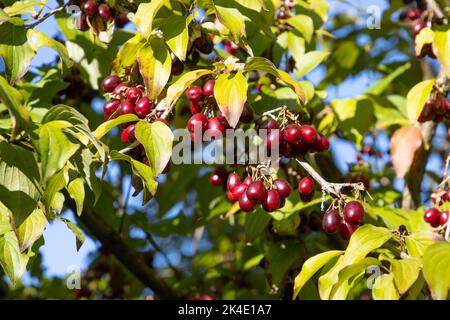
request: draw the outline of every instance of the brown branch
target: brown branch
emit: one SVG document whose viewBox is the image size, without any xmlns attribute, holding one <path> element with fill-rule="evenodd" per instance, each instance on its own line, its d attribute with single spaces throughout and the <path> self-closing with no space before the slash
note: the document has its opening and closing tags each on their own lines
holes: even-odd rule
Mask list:
<svg viewBox="0 0 450 320">
<path fill-rule="evenodd" d="M 67 3 L 57 8 L 53 9 L 47 13 L 41 16 L 37 17 L 37 21 L 36 21 L 26 27 L 30 29 L 35 27 L 46 20 L 48 18 L 61 11 L 65 9 L 65 7 L 70 3 Z"/>
</svg>

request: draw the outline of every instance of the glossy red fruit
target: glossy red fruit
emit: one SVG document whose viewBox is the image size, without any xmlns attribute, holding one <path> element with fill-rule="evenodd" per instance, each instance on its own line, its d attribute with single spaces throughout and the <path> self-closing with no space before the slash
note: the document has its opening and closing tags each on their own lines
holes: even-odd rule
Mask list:
<svg viewBox="0 0 450 320">
<path fill-rule="evenodd" d="M 254 210 L 256 205 L 247 195 L 247 192 L 243 192 L 239 199 L 239 206 L 242 211 L 246 212 L 250 212 Z"/>
<path fill-rule="evenodd" d="M 429 223 L 432 227 L 437 227 L 439 224 L 440 216 L 441 212 L 438 209 L 434 208 L 429 208 L 431 209 L 427 209 L 424 214 L 424 220 Z"/>
<path fill-rule="evenodd" d="M 148 97 L 144 97 L 140 99 L 139 99 L 136 104 L 135 109 L 136 114 L 141 118 L 145 118 L 148 114 L 150 114 L 153 108 L 153 103 Z"/>
<path fill-rule="evenodd" d="M 360 202 L 356 201 L 349 201 L 344 207 L 344 220 L 348 223 L 354 225 L 359 224 L 362 222 L 364 215 L 364 209 Z"/>
<path fill-rule="evenodd" d="M 91 0 L 87 0 L 82 7 L 82 10 L 86 15 L 91 16 L 95 15 L 97 13 L 97 9 L 98 9 L 96 4 L 95 1 Z"/>
<path fill-rule="evenodd" d="M 290 195 L 291 191 L 291 187 L 287 181 L 283 179 L 277 179 L 273 181 L 273 182 L 276 189 L 282 198 L 286 198 Z"/>
<path fill-rule="evenodd" d="M 113 95 L 118 96 L 116 95 L 124 96 L 129 88 L 128 84 L 126 83 L 120 83 L 115 87 L 113 91 Z"/>
<path fill-rule="evenodd" d="M 222 115 L 217 115 L 217 119 L 221 122 L 225 129 L 230 128 L 230 126 L 226 118 Z"/>
<path fill-rule="evenodd" d="M 119 108 L 120 104 L 120 100 L 116 99 L 111 99 L 113 100 L 108 101 L 104 104 L 103 109 L 104 113 L 107 114 L 111 115 Z"/>
<path fill-rule="evenodd" d="M 287 141 L 283 140 L 280 146 L 280 150 L 279 151 L 280 155 L 284 156 L 289 157 L 292 153 L 293 148 L 292 147 Z"/>
<path fill-rule="evenodd" d="M 87 21 L 87 17 L 86 14 L 81 14 L 79 20 L 78 18 L 76 26 L 78 30 L 85 31 L 89 29 L 89 25 Z"/>
<path fill-rule="evenodd" d="M 233 199 L 235 199 L 232 201 L 238 201 L 243 193 L 245 193 L 248 187 L 248 185 L 241 183 L 243 184 L 238 185 L 231 190 Z"/>
<path fill-rule="evenodd" d="M 322 226 L 324 231 L 328 233 L 335 233 L 337 230 L 341 221 L 341 218 L 338 211 L 334 210 L 329 210 L 324 214 L 322 222 Z"/>
<path fill-rule="evenodd" d="M 119 114 L 122 115 L 127 114 L 131 114 L 135 113 L 135 108 L 134 104 L 127 100 L 123 100 L 120 105 L 119 110 Z"/>
<path fill-rule="evenodd" d="M 414 35 L 418 35 L 422 29 L 426 28 L 427 26 L 426 22 L 422 20 L 418 20 L 413 24 L 412 31 Z"/>
<path fill-rule="evenodd" d="M 221 121 L 216 117 L 213 117 L 208 119 L 207 127 L 206 129 L 211 138 L 216 139 L 221 139 L 224 137 L 226 129 L 223 125 Z"/>
<path fill-rule="evenodd" d="M 254 112 L 253 108 L 250 104 L 246 103 L 245 102 L 243 110 L 240 117 L 239 121 L 246 124 L 253 122 L 254 118 Z"/>
<path fill-rule="evenodd" d="M 192 114 L 194 114 L 201 113 L 203 109 L 202 104 L 200 101 L 190 101 L 190 110 Z"/>
<path fill-rule="evenodd" d="M 343 220 L 341 220 L 341 222 L 339 224 L 339 232 L 343 239 L 348 240 L 350 239 L 351 235 L 355 232 L 358 227 L 357 225 L 352 225 Z"/>
<path fill-rule="evenodd" d="M 187 88 L 186 94 L 187 98 L 191 101 L 198 101 L 202 98 L 203 92 L 202 94 L 202 89 L 199 87 L 194 85 Z"/>
<path fill-rule="evenodd" d="M 179 75 L 183 72 L 184 68 L 184 64 L 179 60 L 177 60 L 173 63 L 172 64 L 171 71 L 172 75 L 178 76 Z"/>
<path fill-rule="evenodd" d="M 312 126 L 308 125 L 303 125 L 300 127 L 301 133 L 302 139 L 301 139 L 304 143 L 309 144 L 313 144 L 316 142 L 317 138 L 317 133 L 315 129 Z"/>
<path fill-rule="evenodd" d="M 201 113 L 197 113 L 199 114 L 194 114 L 188 121 L 188 122 L 187 126 L 189 131 L 194 132 L 194 131 L 196 127 L 200 127 L 202 131 L 206 130 L 208 124 L 208 120 L 207 116 Z"/>
<path fill-rule="evenodd" d="M 421 15 L 421 10 L 415 7 L 411 7 L 409 8 L 408 9 L 406 15 L 409 20 L 412 21 L 418 19 Z"/>
<path fill-rule="evenodd" d="M 264 185 L 262 181 L 253 181 L 249 186 L 246 193 L 249 199 L 256 202 L 260 202 L 264 197 L 266 193 L 266 190 Z"/>
<path fill-rule="evenodd" d="M 431 195 L 431 199 L 434 204 L 438 206 L 444 205 L 443 204 L 445 200 L 444 197 L 444 195 L 440 193 L 432 193 Z"/>
<path fill-rule="evenodd" d="M 211 184 L 216 186 L 221 185 L 223 185 L 224 181 L 224 177 L 216 173 L 215 173 L 210 176 L 209 180 Z"/>
<path fill-rule="evenodd" d="M 129 21 L 129 20 L 126 13 L 121 13 L 120 15 L 116 17 L 115 21 L 115 25 L 119 28 L 123 28 Z"/>
<path fill-rule="evenodd" d="M 215 80 L 211 79 L 207 81 L 206 81 L 203 86 L 202 91 L 204 96 L 212 96 L 214 93 Z"/>
<path fill-rule="evenodd" d="M 309 195 L 313 193 L 314 189 L 314 182 L 311 178 L 307 177 L 301 179 L 298 185 L 298 190 L 301 196 L 302 195 Z"/>
<path fill-rule="evenodd" d="M 103 90 L 106 92 L 112 92 L 121 82 L 120 78 L 116 75 L 112 75 L 108 76 L 103 80 L 101 85 Z"/>
<path fill-rule="evenodd" d="M 281 11 L 279 11 L 277 15 L 277 18 L 280 19 L 288 19 L 290 16 L 289 12 L 285 10 Z"/>
<path fill-rule="evenodd" d="M 328 150 L 330 145 L 327 137 L 321 134 L 318 134 L 318 136 L 316 142 L 315 142 L 313 147 L 315 151 L 320 152 L 322 152 Z"/>
<path fill-rule="evenodd" d="M 253 181 L 253 180 L 251 176 L 247 176 L 243 181 L 242 183 L 243 183 L 249 186 Z"/>
<path fill-rule="evenodd" d="M 259 127 L 260 130 L 264 130 L 264 129 L 269 131 L 273 129 L 278 129 L 278 124 L 276 120 L 271 118 L 269 118 L 269 119 L 261 123 Z"/>
<path fill-rule="evenodd" d="M 121 140 L 125 143 L 130 143 L 134 141 L 135 141 L 135 124 L 131 124 L 133 125 L 130 125 L 126 128 L 124 130 L 121 134 Z"/>
<path fill-rule="evenodd" d="M 227 180 L 227 186 L 228 190 L 232 190 L 237 186 L 241 184 L 240 178 L 238 174 L 236 172 L 232 172 L 234 173 L 229 174 Z"/>
<path fill-rule="evenodd" d="M 449 218 L 449 211 L 445 211 L 441 212 L 441 213 L 439 217 L 439 224 L 442 226 L 446 225 L 447 222 Z"/>
<path fill-rule="evenodd" d="M 314 196 L 314 192 L 310 193 L 312 194 L 305 194 L 307 195 L 301 194 L 300 195 L 300 199 L 304 202 L 306 203 L 311 201 L 312 200 Z"/>
<path fill-rule="evenodd" d="M 138 99 L 140 99 L 142 95 L 142 90 L 137 87 L 133 87 L 129 89 L 126 94 L 126 99 L 130 101 L 131 102 L 135 103 Z"/>
<path fill-rule="evenodd" d="M 268 150 L 273 149 L 275 150 L 279 148 L 282 142 L 283 137 L 282 136 L 280 130 L 276 129 L 273 129 L 269 131 L 266 139 L 266 146 Z"/>
<path fill-rule="evenodd" d="M 280 196 L 277 190 L 273 189 L 272 190 L 268 190 L 262 200 L 262 205 L 265 211 L 270 212 L 272 212 L 278 209 L 279 209 L 281 200 Z"/>
<path fill-rule="evenodd" d="M 111 14 L 110 10 L 108 6 L 104 4 L 100 4 L 98 7 L 98 12 L 103 21 L 106 21 L 104 22 L 111 20 Z"/>
<path fill-rule="evenodd" d="M 287 126 L 286 127 L 283 131 L 283 139 L 292 144 L 298 143 L 302 138 L 302 132 L 299 125 L 292 124 Z"/>
</svg>

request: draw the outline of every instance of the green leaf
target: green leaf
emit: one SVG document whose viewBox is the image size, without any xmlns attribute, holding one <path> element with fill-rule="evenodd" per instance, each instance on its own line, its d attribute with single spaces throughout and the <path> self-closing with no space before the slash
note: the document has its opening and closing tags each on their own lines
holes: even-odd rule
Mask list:
<svg viewBox="0 0 450 320">
<path fill-rule="evenodd" d="M 417 279 L 419 275 L 420 271 L 420 261 L 413 259 L 405 259 L 397 260 L 394 259 L 390 260 L 392 271 L 394 278 L 396 286 L 400 294 L 404 294 L 414 283 Z"/>
<path fill-rule="evenodd" d="M 17 236 L 18 236 L 20 252 L 24 251 L 32 245 L 36 240 L 40 238 L 48 222 L 46 217 L 44 213 L 39 209 L 35 209 L 28 217 L 20 226 L 17 230 Z"/>
<path fill-rule="evenodd" d="M 135 23 L 137 28 L 140 33 L 145 39 L 149 38 L 152 31 L 153 21 L 157 13 L 162 6 L 169 4 L 169 0 L 153 0 L 149 3 L 141 3 L 138 8 L 135 15 Z"/>
<path fill-rule="evenodd" d="M 332 289 L 334 285 L 338 282 L 339 278 L 339 272 L 347 266 L 343 263 L 344 256 L 339 256 L 336 262 L 332 260 L 325 266 L 324 270 L 324 274 L 320 276 L 318 284 L 320 298 L 323 300 L 328 300 Z"/>
<path fill-rule="evenodd" d="M 245 231 L 246 239 L 250 241 L 254 240 L 262 234 L 272 218 L 265 212 L 259 208 L 251 214 L 245 216 Z"/>
<path fill-rule="evenodd" d="M 429 231 L 421 231 L 413 232 L 405 237 L 405 241 L 408 252 L 409 255 L 416 258 L 421 258 L 428 247 L 434 243 L 433 237 L 433 233 L 430 229 Z"/>
<path fill-rule="evenodd" d="M 45 190 L 42 196 L 41 201 L 43 204 L 46 212 L 49 213 L 52 204 L 54 199 L 55 195 L 67 185 L 69 178 L 68 171 L 65 167 L 64 169 L 51 176 L 47 182 Z"/>
<path fill-rule="evenodd" d="M 446 300 L 450 286 L 450 242 L 438 242 L 428 247 L 423 256 L 423 272 L 425 279 L 429 286 L 434 300 Z"/>
<path fill-rule="evenodd" d="M 42 181 L 45 182 L 56 172 L 63 168 L 69 160 L 76 152 L 79 148 L 80 145 L 72 143 L 64 132 L 64 129 L 72 126 L 68 121 L 55 120 L 44 124 L 39 128 L 39 141 L 37 142 L 37 146 L 40 156 L 41 161 Z"/>
<path fill-rule="evenodd" d="M 407 109 L 408 117 L 411 123 L 415 123 L 419 117 L 422 111 L 424 105 L 430 94 L 434 84 L 436 80 L 426 80 L 421 82 L 417 84 L 408 92 L 407 97 Z"/>
<path fill-rule="evenodd" d="M 391 84 L 396 78 L 403 74 L 407 71 L 411 69 L 411 64 L 412 63 L 408 62 L 398 67 L 383 78 L 370 87 L 367 91 L 367 94 L 379 95 L 383 93 Z"/>
<path fill-rule="evenodd" d="M 328 57 L 330 53 L 329 52 L 315 51 L 311 51 L 298 58 L 299 62 L 296 64 L 296 68 L 294 71 L 295 77 L 300 78 L 308 73 L 316 67 L 321 63 Z"/>
<path fill-rule="evenodd" d="M 374 300 L 399 300 L 399 294 L 395 286 L 394 281 L 394 276 L 391 272 L 390 274 L 383 274 L 376 278 L 372 290 L 372 295 Z"/>
<path fill-rule="evenodd" d="M 394 236 L 387 228 L 377 227 L 367 224 L 360 227 L 355 231 L 351 237 L 347 248 L 345 252 L 343 261 L 345 265 L 349 265 L 354 264 L 362 260 L 367 254 L 376 249 L 380 247 L 386 242 Z"/>
<path fill-rule="evenodd" d="M 18 240 L 15 233 L 12 231 L 5 234 L 0 240 L 0 264 L 14 286 L 24 273 L 29 259 L 28 255 L 20 252 Z"/>
<path fill-rule="evenodd" d="M 229 29 L 232 36 L 233 42 L 239 43 L 241 37 L 245 36 L 245 26 L 244 17 L 239 10 L 235 8 L 231 8 L 214 5 L 215 9 L 218 20 L 227 28 Z"/>
<path fill-rule="evenodd" d="M 244 105 L 247 100 L 247 91 L 248 87 L 247 80 L 239 69 L 235 74 L 223 74 L 216 80 L 214 88 L 214 95 L 220 110 L 230 125 L 233 129 L 238 123 L 243 110 Z"/>
<path fill-rule="evenodd" d="M 32 15 L 36 13 L 35 12 L 34 6 L 38 5 L 42 5 L 42 3 L 38 1 L 31 0 L 27 0 L 25 1 L 15 1 L 12 5 L 5 8 L 4 9 L 5 13 L 6 13 L 10 16 L 15 16 L 17 15 L 28 14 Z"/>
<path fill-rule="evenodd" d="M 139 64 L 139 70 L 144 80 L 147 96 L 152 100 L 156 99 L 162 91 L 167 83 L 171 73 L 171 59 L 170 54 L 163 40 L 161 39 L 151 39 L 148 44 L 144 46 L 138 51 L 137 60 Z"/>
<path fill-rule="evenodd" d="M 269 266 L 268 271 L 272 277 L 272 281 L 275 285 L 280 286 L 283 280 L 286 273 L 295 261 L 300 258 L 303 253 L 301 246 L 297 241 L 283 241 L 279 242 L 271 243 L 265 248 L 265 256 L 269 262 Z"/>
<path fill-rule="evenodd" d="M 39 169 L 32 152 L 6 142 L 2 141 L 0 143 L 0 200 L 13 214 L 15 225 L 17 228 L 26 219 L 37 206 L 37 201 L 40 197 L 39 180 Z"/>
<path fill-rule="evenodd" d="M 110 130 L 119 125 L 125 123 L 137 121 L 140 119 L 134 114 L 126 114 L 118 117 L 114 119 L 106 121 L 99 125 L 93 133 L 96 139 L 100 139 L 107 134 Z"/>
<path fill-rule="evenodd" d="M 79 251 L 85 240 L 85 237 L 81 229 L 75 224 L 69 220 L 64 218 L 59 217 L 60 220 L 64 222 L 69 229 L 70 230 L 73 232 L 76 238 L 76 245 L 77 251 Z"/>
<path fill-rule="evenodd" d="M 12 120 L 13 128 L 12 137 L 14 138 L 21 131 L 27 126 L 29 118 L 29 113 L 27 109 L 22 105 L 22 95 L 14 87 L 10 86 L 4 78 L 0 75 L 0 100 L 8 110 L 9 113 Z"/>
<path fill-rule="evenodd" d="M 324 252 L 310 258 L 304 263 L 300 272 L 295 278 L 293 295 L 293 299 L 295 299 L 299 293 L 302 288 L 310 278 L 326 264 L 332 259 L 342 254 L 344 252 L 339 250 L 330 251 Z"/>
<path fill-rule="evenodd" d="M 73 163 L 76 168 L 78 173 L 81 175 L 91 191 L 94 193 L 94 204 L 96 203 L 101 193 L 102 186 L 99 180 L 96 175 L 96 171 L 100 165 L 93 161 L 94 157 L 92 153 L 89 149 L 85 148 L 76 154 L 72 159 Z"/>
<path fill-rule="evenodd" d="M 0 202 L 0 236 L 10 231 L 13 231 L 13 229 L 11 225 L 10 220 L 12 218 L 12 214 L 11 211 Z"/>
<path fill-rule="evenodd" d="M 149 192 L 153 195 L 155 195 L 157 188 L 158 184 L 155 179 L 155 175 L 152 168 L 146 165 L 139 161 L 133 159 L 127 155 L 118 152 L 114 150 L 110 154 L 112 160 L 116 160 L 125 161 L 131 164 L 133 172 L 136 175 L 142 180 L 143 186 Z M 144 202 L 149 200 L 144 198 Z"/>
<path fill-rule="evenodd" d="M 307 42 L 311 42 L 312 37 L 314 32 L 314 27 L 312 18 L 306 15 L 300 14 L 296 14 L 298 15 L 293 16 L 286 20 L 284 21 L 286 22 L 302 33 L 305 38 Z"/>
<path fill-rule="evenodd" d="M 191 16 L 187 17 L 174 15 L 166 19 L 162 26 L 162 30 L 167 44 L 171 50 L 179 60 L 184 61 L 186 57 L 187 48 L 189 39 L 188 26 L 195 16 Z"/>
<path fill-rule="evenodd" d="M 117 55 L 112 64 L 112 69 L 115 74 L 122 74 L 125 70 L 130 69 L 132 65 L 136 62 L 136 56 L 138 52 L 146 43 L 143 37 L 138 33 L 127 41 L 121 46 L 119 51 Z"/>
<path fill-rule="evenodd" d="M 83 210 L 83 206 L 85 197 L 84 183 L 82 179 L 80 178 L 76 178 L 68 184 L 67 189 L 71 198 L 75 200 L 76 204 L 77 211 L 77 215 L 80 216 Z"/>
<path fill-rule="evenodd" d="M 174 136 L 170 128 L 165 124 L 160 121 L 156 121 L 152 123 L 149 123 L 145 121 L 139 121 L 136 126 L 135 131 L 135 135 L 138 141 L 144 146 L 146 155 L 155 175 L 159 175 L 164 169 L 170 160 L 172 152 L 172 147 Z"/>
</svg>

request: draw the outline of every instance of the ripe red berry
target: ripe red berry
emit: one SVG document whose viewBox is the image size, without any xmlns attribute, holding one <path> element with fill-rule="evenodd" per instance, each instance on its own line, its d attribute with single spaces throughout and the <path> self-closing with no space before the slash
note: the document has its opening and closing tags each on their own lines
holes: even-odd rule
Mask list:
<svg viewBox="0 0 450 320">
<path fill-rule="evenodd" d="M 186 94 L 187 98 L 191 101 L 199 101 L 202 97 L 202 89 L 199 87 L 194 85 L 192 86 L 191 86 L 187 89 Z"/>
<path fill-rule="evenodd" d="M 253 108 L 250 104 L 246 103 L 245 102 L 243 110 L 240 117 L 239 121 L 246 124 L 253 122 L 254 118 L 254 112 Z"/>
<path fill-rule="evenodd" d="M 273 181 L 274 184 L 276 189 L 282 198 L 286 198 L 290 195 L 291 191 L 291 187 L 287 181 L 283 179 L 277 179 Z"/>
<path fill-rule="evenodd" d="M 437 209 L 435 208 L 429 208 L 431 209 L 427 209 L 424 214 L 424 220 L 429 223 L 432 227 L 436 227 L 439 225 L 441 212 Z"/>
<path fill-rule="evenodd" d="M 134 104 L 127 100 L 123 100 L 120 105 L 119 110 L 119 114 L 122 115 L 127 114 L 131 114 L 135 113 L 135 108 Z"/>
<path fill-rule="evenodd" d="M 196 114 L 202 112 L 203 109 L 202 104 L 200 101 L 190 101 L 190 110 L 192 114 Z"/>
<path fill-rule="evenodd" d="M 265 211 L 270 212 L 272 212 L 280 208 L 280 202 L 281 201 L 280 196 L 277 190 L 273 189 L 272 190 L 268 190 L 262 200 L 262 205 Z"/>
<path fill-rule="evenodd" d="M 121 13 L 120 15 L 115 18 L 115 25 L 119 28 L 123 28 L 129 21 L 129 20 L 126 13 Z"/>
<path fill-rule="evenodd" d="M 144 118 L 152 111 L 153 107 L 153 103 L 148 97 L 144 97 L 140 99 L 139 99 L 136 104 L 135 109 L 136 114 L 141 118 Z"/>
<path fill-rule="evenodd" d="M 208 119 L 207 127 L 206 129 L 211 138 L 216 139 L 220 139 L 224 137 L 226 129 L 223 125 L 221 121 L 216 117 L 213 117 Z"/>
<path fill-rule="evenodd" d="M 267 130 L 269 131 L 273 129 L 278 129 L 278 125 L 277 121 L 271 118 L 269 118 L 269 119 L 261 123 L 259 127 L 260 130 Z"/>
<path fill-rule="evenodd" d="M 243 183 L 249 186 L 253 181 L 252 177 L 251 176 L 247 176 L 242 183 Z"/>
<path fill-rule="evenodd" d="M 135 124 L 131 124 L 126 128 L 124 130 L 121 134 L 121 140 L 125 143 L 130 143 L 134 141 L 135 141 Z"/>
<path fill-rule="evenodd" d="M 414 35 L 418 35 L 422 29 L 426 28 L 427 26 L 426 22 L 422 20 L 417 20 L 413 25 L 412 31 Z"/>
<path fill-rule="evenodd" d="M 304 177 L 306 178 L 301 179 L 298 185 L 298 190 L 301 196 L 302 195 L 309 195 L 313 193 L 314 189 L 314 183 L 312 179 L 308 177 Z"/>
<path fill-rule="evenodd" d="M 281 11 L 279 11 L 277 15 L 277 18 L 280 19 L 288 19 L 290 16 L 289 12 L 285 10 Z"/>
<path fill-rule="evenodd" d="M 238 174 L 236 172 L 232 172 L 234 173 L 229 174 L 227 180 L 227 186 L 228 190 L 232 191 L 235 187 L 241 184 L 240 178 Z"/>
<path fill-rule="evenodd" d="M 202 89 L 204 97 L 205 96 L 210 96 L 214 94 L 214 90 L 215 80 L 211 79 L 207 81 L 206 81 Z"/>
<path fill-rule="evenodd" d="M 120 83 L 114 88 L 113 93 L 113 95 L 118 96 L 124 96 L 126 93 L 129 87 L 127 83 Z"/>
<path fill-rule="evenodd" d="M 216 173 L 215 173 L 210 176 L 209 180 L 212 185 L 223 185 L 224 181 L 224 177 Z"/>
<path fill-rule="evenodd" d="M 202 132 L 206 130 L 208 124 L 208 120 L 207 116 L 201 113 L 197 113 L 199 114 L 194 114 L 188 121 L 187 127 L 190 132 L 194 132 L 194 131 L 196 127 L 200 127 Z"/>
<path fill-rule="evenodd" d="M 81 14 L 79 20 L 78 18 L 77 23 L 76 25 L 77 29 L 81 31 L 85 31 L 89 29 L 89 25 L 87 21 L 87 17 L 86 14 Z"/>
<path fill-rule="evenodd" d="M 283 131 L 283 139 L 292 144 L 298 143 L 302 138 L 302 132 L 300 128 L 300 126 L 294 124 L 288 125 Z"/>
<path fill-rule="evenodd" d="M 449 211 L 445 211 L 441 212 L 441 213 L 439 217 L 439 224 L 442 226 L 446 225 L 447 222 L 449 218 Z"/>
<path fill-rule="evenodd" d="M 137 87 L 133 87 L 129 89 L 126 94 L 126 99 L 134 103 L 142 96 L 142 91 Z"/>
<path fill-rule="evenodd" d="M 171 71 L 172 75 L 178 76 L 179 75 L 183 72 L 184 67 L 183 63 L 179 60 L 176 60 L 176 61 L 172 63 Z"/>
<path fill-rule="evenodd" d="M 328 150 L 330 145 L 327 137 L 321 134 L 318 134 L 318 136 L 316 142 L 315 142 L 313 147 L 315 151 L 320 152 L 322 152 Z"/>
<path fill-rule="evenodd" d="M 431 199 L 434 204 L 438 206 L 444 205 L 443 204 L 445 200 L 444 197 L 444 194 L 438 193 L 432 193 L 431 195 Z"/>
<path fill-rule="evenodd" d="M 221 122 L 225 129 L 230 128 L 230 126 L 226 118 L 222 115 L 217 115 L 218 120 Z"/>
<path fill-rule="evenodd" d="M 82 7 L 82 10 L 86 15 L 91 16 L 95 15 L 97 12 L 97 6 L 95 2 L 96 1 L 91 0 L 87 0 Z"/>
<path fill-rule="evenodd" d="M 268 132 L 266 140 L 266 144 L 267 150 L 273 149 L 275 150 L 279 148 L 282 142 L 282 136 L 279 129 L 273 129 Z"/>
<path fill-rule="evenodd" d="M 348 223 L 354 225 L 359 224 L 362 222 L 364 215 L 364 209 L 362 205 L 357 201 L 350 201 L 345 205 L 344 210 L 344 220 Z"/>
<path fill-rule="evenodd" d="M 108 6 L 102 3 L 98 7 L 98 12 L 103 21 L 109 21 L 111 18 L 111 14 L 110 10 Z"/>
<path fill-rule="evenodd" d="M 103 109 L 104 113 L 107 114 L 111 115 L 119 108 L 120 104 L 120 100 L 116 99 L 111 99 L 113 100 L 108 101 L 104 104 Z"/>
<path fill-rule="evenodd" d="M 303 125 L 300 127 L 302 139 L 301 140 L 307 144 L 312 144 L 316 142 L 317 136 L 316 130 L 311 126 L 307 125 Z"/>
<path fill-rule="evenodd" d="M 243 193 L 245 193 L 248 187 L 248 185 L 242 183 L 242 184 L 237 185 L 236 187 L 231 190 L 233 199 L 234 202 L 239 200 Z"/>
<path fill-rule="evenodd" d="M 335 233 L 337 230 L 339 226 L 341 219 L 341 218 L 338 211 L 334 210 L 329 210 L 331 211 L 328 211 L 324 214 L 322 222 L 322 226 L 325 232 L 330 233 Z"/>
<path fill-rule="evenodd" d="M 352 234 L 355 232 L 358 227 L 359 226 L 350 224 L 343 220 L 341 220 L 339 224 L 339 230 L 340 234 L 345 240 L 349 240 Z"/>
<path fill-rule="evenodd" d="M 418 19 L 420 17 L 421 13 L 420 9 L 419 9 L 415 7 L 411 7 L 409 8 L 408 9 L 406 15 L 409 20 L 412 21 Z"/>
<path fill-rule="evenodd" d="M 265 187 L 262 181 L 253 181 L 249 186 L 246 193 L 249 199 L 256 202 L 259 202 L 264 198 L 266 191 Z"/>
<path fill-rule="evenodd" d="M 253 211 L 255 208 L 255 203 L 247 196 L 247 192 L 243 192 L 239 199 L 239 206 L 242 211 L 247 212 Z"/>
<path fill-rule="evenodd" d="M 116 75 L 111 75 L 104 78 L 104 80 L 102 82 L 102 89 L 106 92 L 112 92 L 121 82 L 120 78 Z"/>
</svg>

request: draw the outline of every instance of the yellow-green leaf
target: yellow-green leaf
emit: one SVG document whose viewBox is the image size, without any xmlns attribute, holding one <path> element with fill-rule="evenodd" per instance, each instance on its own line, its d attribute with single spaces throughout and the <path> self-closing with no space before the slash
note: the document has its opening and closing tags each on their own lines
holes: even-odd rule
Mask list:
<svg viewBox="0 0 450 320">
<path fill-rule="evenodd" d="M 23 98 L 19 91 L 10 85 L 8 83 L 4 77 L 0 76 L 0 100 L 8 110 L 12 121 L 13 126 L 13 130 L 12 134 L 13 138 L 22 130 L 27 126 L 29 118 L 29 112 L 23 105 Z"/>
<path fill-rule="evenodd" d="M 188 26 L 195 16 L 191 16 L 187 17 L 174 15 L 166 19 L 165 23 L 161 27 L 167 44 L 171 50 L 179 60 L 184 61 L 186 57 L 187 48 L 189 39 Z"/>
<path fill-rule="evenodd" d="M 423 272 L 425 279 L 429 286 L 434 299 L 439 300 L 446 300 L 450 286 L 450 242 L 440 242 L 432 245 L 427 248 L 423 256 Z"/>
<path fill-rule="evenodd" d="M 97 139 L 101 139 L 104 136 L 112 129 L 117 126 L 121 124 L 136 121 L 140 119 L 134 114 L 126 114 L 118 117 L 114 119 L 104 122 L 96 128 L 96 129 L 93 133 L 93 134 Z"/>
<path fill-rule="evenodd" d="M 15 233 L 12 231 L 5 234 L 0 240 L 0 264 L 14 286 L 24 273 L 29 259 L 28 255 L 20 252 L 18 240 Z"/>
<path fill-rule="evenodd" d="M 148 39 L 153 29 L 152 27 L 154 18 L 159 10 L 162 6 L 170 2 L 167 0 L 153 0 L 149 3 L 141 3 L 138 8 L 135 15 L 135 23 L 138 30 L 142 36 L 146 39 Z"/>
<path fill-rule="evenodd" d="M 232 37 L 234 42 L 238 43 L 240 38 L 245 35 L 245 27 L 244 16 L 235 8 L 231 8 L 215 5 L 215 9 L 218 20 L 227 28 L 230 30 Z"/>
<path fill-rule="evenodd" d="M 390 260 L 391 263 L 392 273 L 394 276 L 395 283 L 400 293 L 400 294 L 404 294 L 414 283 L 417 279 L 419 275 L 420 271 L 420 261 L 413 259 L 408 259 L 394 260 Z"/>
<path fill-rule="evenodd" d="M 43 33 L 34 29 L 28 29 L 27 34 L 28 43 L 35 52 L 37 52 L 39 48 L 44 47 L 49 47 L 56 51 L 61 58 L 65 66 L 69 68 L 73 65 L 72 61 L 70 60 L 68 52 L 66 47 L 61 43 L 55 40 L 50 38 Z"/>
<path fill-rule="evenodd" d="M 438 59 L 441 64 L 443 69 L 448 77 L 450 77 L 450 30 L 444 31 L 436 31 L 433 44 L 433 51 L 435 52 Z"/>
<path fill-rule="evenodd" d="M 35 209 L 19 227 L 17 231 L 19 243 L 20 252 L 24 251 L 28 248 L 38 239 L 39 239 L 47 224 L 47 220 L 45 214 L 39 209 Z"/>
<path fill-rule="evenodd" d="M 302 33 L 307 42 L 311 42 L 312 36 L 314 32 L 314 27 L 312 18 L 306 15 L 300 14 L 296 14 L 298 15 L 293 16 L 286 20 L 286 22 Z"/>
<path fill-rule="evenodd" d="M 299 78 L 303 76 L 308 73 L 315 68 L 321 63 L 328 57 L 330 53 L 329 52 L 315 51 L 311 51 L 298 58 L 298 62 L 296 65 L 296 69 L 294 70 L 295 76 Z"/>
<path fill-rule="evenodd" d="M 426 80 L 421 82 L 417 84 L 408 92 L 407 97 L 407 109 L 408 117 L 411 123 L 415 123 L 419 117 L 422 111 L 424 105 L 430 94 L 434 84 L 436 80 Z"/>
<path fill-rule="evenodd" d="M 433 30 L 430 28 L 425 28 L 420 31 L 420 33 L 414 38 L 415 44 L 415 52 L 418 57 L 421 54 L 423 46 L 426 44 L 434 43 L 433 42 L 435 34 Z"/>
<path fill-rule="evenodd" d="M 124 73 L 125 70 L 130 68 L 136 61 L 136 57 L 139 49 L 145 45 L 145 41 L 143 37 L 138 33 L 123 44 L 118 52 L 116 57 L 112 63 L 112 69 L 115 74 L 119 74 Z"/>
<path fill-rule="evenodd" d="M 83 210 L 83 207 L 85 196 L 84 181 L 80 178 L 76 178 L 68 184 L 67 188 L 67 192 L 68 190 L 70 196 L 75 200 L 77 212 L 77 215 L 80 216 Z"/>
<path fill-rule="evenodd" d="M 372 295 L 375 300 L 399 300 L 399 294 L 395 286 L 394 281 L 394 277 L 392 273 L 386 274 L 381 275 L 375 279 L 372 290 Z"/>
</svg>

